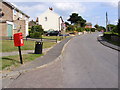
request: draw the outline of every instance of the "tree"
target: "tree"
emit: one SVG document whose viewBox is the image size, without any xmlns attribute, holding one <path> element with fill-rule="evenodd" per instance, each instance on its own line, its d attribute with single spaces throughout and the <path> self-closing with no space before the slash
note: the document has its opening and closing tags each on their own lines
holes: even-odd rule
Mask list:
<svg viewBox="0 0 120 90">
<path fill-rule="evenodd" d="M 98 27 L 99 29 L 99 25 L 97 23 L 94 27 L 97 29 Z"/>
<path fill-rule="evenodd" d="M 103 30 L 106 31 L 105 27 L 101 26 L 100 26 L 96 29 L 99 31 Z"/>
<path fill-rule="evenodd" d="M 99 31 L 103 30 L 106 31 L 105 27 L 101 26 L 100 27 L 97 23 L 94 27 Z M 93 29 L 93 31 L 94 31 L 94 30 Z"/>
<path fill-rule="evenodd" d="M 120 36 L 120 18 L 118 21 L 117 30 L 117 32 Z"/>
<path fill-rule="evenodd" d="M 68 26 L 70 24 L 67 22 L 65 22 L 65 25 Z"/>
<path fill-rule="evenodd" d="M 76 13 L 71 13 L 73 14 L 69 16 L 71 17 L 67 20 L 71 22 L 71 24 L 73 24 L 77 23 L 78 19 L 78 14 Z"/>
<path fill-rule="evenodd" d="M 82 27 L 84 27 L 86 22 L 86 20 L 84 20 L 80 15 L 79 17 L 77 13 L 71 13 L 73 14 L 69 16 L 71 17 L 67 20 L 71 22 L 71 24 L 77 24 L 81 26 Z"/>
</svg>

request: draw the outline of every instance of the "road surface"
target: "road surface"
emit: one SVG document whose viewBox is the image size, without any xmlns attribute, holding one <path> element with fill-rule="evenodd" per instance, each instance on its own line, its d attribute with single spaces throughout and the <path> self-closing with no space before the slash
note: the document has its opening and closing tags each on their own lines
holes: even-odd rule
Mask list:
<svg viewBox="0 0 120 90">
<path fill-rule="evenodd" d="M 99 33 L 93 33 L 91 34 L 87 34 L 79 36 L 77 36 L 71 39 L 66 46 L 62 54 L 58 60 L 58 61 L 46 67 L 34 70 L 34 71 L 27 72 L 21 75 L 12 82 L 8 87 L 15 88 L 118 88 L 118 51 L 116 51 L 100 44 L 97 40 Z"/>
</svg>

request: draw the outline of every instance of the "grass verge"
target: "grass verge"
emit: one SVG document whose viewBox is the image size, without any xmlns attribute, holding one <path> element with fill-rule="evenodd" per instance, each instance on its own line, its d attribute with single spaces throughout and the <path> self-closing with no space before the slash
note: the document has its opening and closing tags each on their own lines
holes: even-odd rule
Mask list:
<svg viewBox="0 0 120 90">
<path fill-rule="evenodd" d="M 2 40 L 2 42 L 0 42 L 1 45 L 2 43 L 2 52 L 7 52 L 18 51 L 18 47 L 15 47 L 14 45 L 14 41 L 12 40 Z M 22 50 L 34 50 L 35 48 L 35 41 L 31 41 L 27 40 L 29 41 L 24 40 L 24 46 L 21 47 Z M 43 44 L 43 48 L 49 48 L 55 44 L 55 42 L 44 42 Z"/>
<path fill-rule="evenodd" d="M 105 38 L 107 41 L 107 42 L 120 47 L 120 43 L 118 42 L 113 41 L 109 39 Z"/>
<path fill-rule="evenodd" d="M 51 39 L 56 40 L 56 38 L 59 42 L 60 41 L 64 38 L 61 36 L 42 36 L 43 39 Z"/>
<path fill-rule="evenodd" d="M 2 60 L 0 60 L 0 65 L 2 62 L 2 66 L 0 66 L 0 69 L 5 70 L 3 69 L 7 70 L 11 70 L 11 68 L 13 68 L 17 67 L 21 65 L 20 62 L 19 55 L 16 55 L 12 56 L 8 56 L 2 57 Z M 24 63 L 35 60 L 37 58 L 41 56 L 43 56 L 43 54 L 23 54 L 22 56 L 23 60 L 23 64 Z"/>
</svg>

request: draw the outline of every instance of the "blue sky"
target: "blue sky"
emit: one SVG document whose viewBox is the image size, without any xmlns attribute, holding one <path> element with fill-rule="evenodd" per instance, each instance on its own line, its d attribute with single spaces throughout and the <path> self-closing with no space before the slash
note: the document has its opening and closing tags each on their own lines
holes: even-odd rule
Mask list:
<svg viewBox="0 0 120 90">
<path fill-rule="evenodd" d="M 114 24 L 116 24 L 118 20 L 118 2 L 80 2 L 82 1 L 78 2 L 73 1 L 71 2 L 66 2 L 68 1 L 64 2 L 63 1 L 55 2 L 43 2 L 45 1 L 40 2 L 36 1 L 38 2 L 30 1 L 32 2 L 11 2 L 14 4 L 21 10 L 25 13 L 31 17 L 30 20 L 33 19 L 34 21 L 37 17 L 38 16 L 42 13 L 46 11 L 49 7 L 53 7 L 54 11 L 55 12 L 59 14 L 59 15 L 63 17 L 64 21 L 68 21 L 67 20 L 71 14 L 75 12 L 76 13 L 77 13 L 81 16 L 86 20 L 88 21 L 86 22 L 91 22 L 93 25 L 93 27 L 96 23 L 100 25 L 105 26 L 105 21 L 106 11 L 108 14 L 109 23 Z"/>
</svg>

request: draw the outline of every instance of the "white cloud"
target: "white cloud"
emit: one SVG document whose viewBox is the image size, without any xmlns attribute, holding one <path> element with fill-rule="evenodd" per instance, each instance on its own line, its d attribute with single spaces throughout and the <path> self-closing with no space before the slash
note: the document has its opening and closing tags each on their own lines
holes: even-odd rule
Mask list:
<svg viewBox="0 0 120 90">
<path fill-rule="evenodd" d="M 46 5 L 42 4 L 40 4 L 31 6 L 25 5 L 19 5 L 16 7 L 25 13 L 29 15 L 30 15 L 31 19 L 34 19 L 40 15 L 40 14 L 46 10 L 47 10 L 48 7 Z"/>
<path fill-rule="evenodd" d="M 116 1 L 120 1 L 118 0 L 8 0 L 6 1 L 19 2 L 107 2 Z"/>
<path fill-rule="evenodd" d="M 109 6 L 110 5 L 114 7 L 118 7 L 118 1 L 114 0 L 116 1 L 108 2 Z"/>
<path fill-rule="evenodd" d="M 80 13 L 80 14 L 85 12 L 86 9 L 85 6 L 84 6 L 80 3 L 54 3 L 54 6 L 58 9 L 64 11 L 69 11 L 73 13 L 73 12 Z"/>
</svg>

